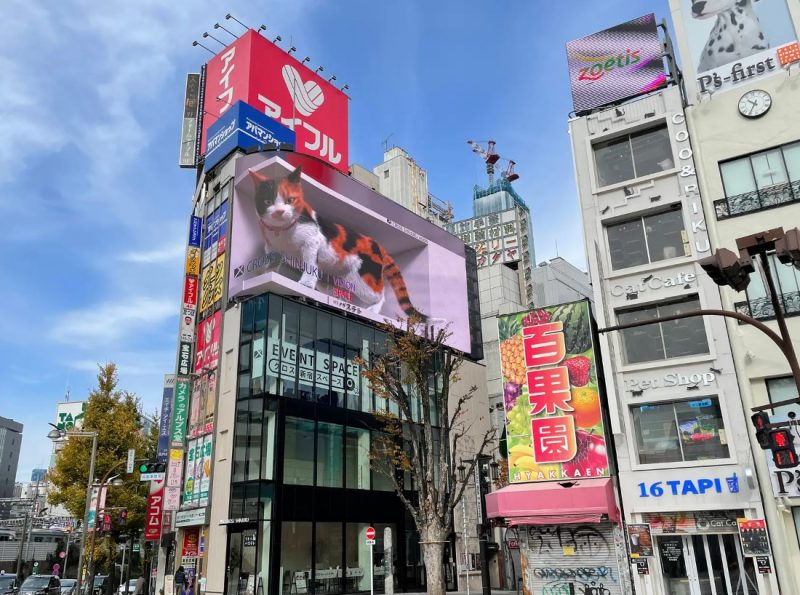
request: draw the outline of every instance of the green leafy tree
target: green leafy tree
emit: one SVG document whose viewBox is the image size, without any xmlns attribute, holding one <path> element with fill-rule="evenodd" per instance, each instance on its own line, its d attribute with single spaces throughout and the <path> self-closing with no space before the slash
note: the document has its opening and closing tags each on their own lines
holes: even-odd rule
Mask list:
<svg viewBox="0 0 800 595">
<path fill-rule="evenodd" d="M 452 531 L 453 511 L 463 495 L 466 483 L 471 479 L 477 459 L 485 453 L 495 437 L 490 424 L 476 423 L 487 419 L 471 403 L 478 390 L 476 385 L 468 386 L 462 380 L 460 371 L 465 361 L 463 355 L 447 347 L 446 343 L 450 334 L 445 328 L 434 332 L 430 329 L 422 336 L 416 332 L 421 322 L 412 320 L 400 329 L 390 325 L 382 326 L 388 337 L 385 352 L 369 363 L 359 360 L 364 369 L 363 373 L 378 400 L 376 415 L 382 426 L 383 436 L 374 440 L 370 455 L 373 469 L 389 478 L 416 526 L 425 563 L 427 591 L 428 595 L 444 595 L 444 550 Z M 456 473 L 464 456 L 470 461 L 463 479 Z M 404 474 L 410 477 L 414 493 L 403 482 Z"/>
<path fill-rule="evenodd" d="M 158 434 L 157 427 L 147 435 L 144 430 L 141 404 L 134 394 L 118 388 L 118 376 L 115 364 L 98 365 L 97 387 L 90 392 L 85 410 L 82 431 L 98 431 L 95 478 L 98 482 L 107 474 L 112 477 L 118 474 L 124 485 L 117 487 L 108 487 L 105 507 L 112 520 L 112 533 L 96 534 L 94 558 L 96 567 L 107 567 L 116 555 L 115 538 L 122 531 L 142 531 L 144 527 L 148 493 L 147 484 L 139 481 L 137 474 L 125 474 L 125 463 L 129 449 L 134 448 L 137 458 L 149 458 L 155 456 Z M 49 503 L 64 505 L 73 517 L 83 520 L 92 444 L 91 438 L 76 438 L 67 439 L 57 457 L 55 467 L 48 476 L 54 488 L 48 493 Z M 119 511 L 125 507 L 128 512 L 126 527 L 119 526 Z"/>
</svg>

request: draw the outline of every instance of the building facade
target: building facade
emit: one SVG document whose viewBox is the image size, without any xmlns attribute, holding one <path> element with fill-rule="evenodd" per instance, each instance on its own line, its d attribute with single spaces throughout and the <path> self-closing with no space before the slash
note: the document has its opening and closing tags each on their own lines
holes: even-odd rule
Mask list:
<svg viewBox="0 0 800 595">
<path fill-rule="evenodd" d="M 533 269 L 532 275 L 534 298 L 534 304 L 538 306 L 547 306 L 579 300 L 585 298 L 591 298 L 592 293 L 587 272 L 581 270 L 561 257 L 556 257 L 545 262 L 539 263 L 537 267 Z"/>
<path fill-rule="evenodd" d="M 696 317 L 600 335 L 611 429 L 617 461 L 622 510 L 628 527 L 647 526 L 629 545 L 630 553 L 639 552 L 639 539 L 651 546 L 632 561 L 634 585 L 638 593 L 778 593 L 775 574 L 761 574 L 741 543 L 737 519 L 764 519 L 764 504 L 749 440 L 750 430 L 737 380 L 733 354 L 723 319 Z M 696 174 L 697 144 L 688 131 L 680 87 L 673 85 L 642 98 L 570 120 L 569 125 L 597 323 L 600 328 L 722 305 L 719 289 L 696 263 L 712 251 L 707 222 L 711 215 L 704 208 Z"/>
<path fill-rule="evenodd" d="M 775 2 L 771 5 L 747 4 L 743 19 L 756 15 L 766 46 L 747 55 L 721 59 L 712 65 L 697 60 L 700 45 L 706 42 L 709 31 L 698 28 L 685 2 L 670 1 L 678 46 L 682 56 L 688 105 L 686 115 L 705 218 L 713 249 L 726 248 L 736 251 L 736 239 L 779 227 L 786 229 L 800 226 L 800 48 L 797 44 L 797 34 L 800 30 L 800 6 L 795 2 Z M 761 451 L 751 427 L 748 436 L 754 454 L 755 470 L 763 492 L 767 526 L 782 592 L 800 592 L 800 571 L 797 567 L 800 520 L 800 488 L 795 481 L 795 470 L 778 470 L 773 465 L 769 451 Z M 727 329 L 745 411 L 754 406 L 795 398 L 799 395 L 783 355 L 761 331 L 744 324 L 729 320 Z M 765 274 L 754 258 L 755 271 L 745 292 L 722 289 L 723 308 L 740 312 L 764 322 L 777 332 L 772 305 L 766 290 Z M 800 344 L 800 271 L 771 258 L 772 273 L 796 351 Z M 787 420 L 790 413 L 800 414 L 800 407 L 792 405 L 770 411 L 773 421 Z"/>
<path fill-rule="evenodd" d="M 23 425 L 11 419 L 0 417 L 0 498 L 10 498 L 14 496 L 16 478 L 19 456 L 21 448 Z"/>
</svg>

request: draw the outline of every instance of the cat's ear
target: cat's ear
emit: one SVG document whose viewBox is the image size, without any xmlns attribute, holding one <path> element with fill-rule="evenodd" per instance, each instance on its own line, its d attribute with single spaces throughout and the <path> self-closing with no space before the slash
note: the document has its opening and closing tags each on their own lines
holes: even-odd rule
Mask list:
<svg viewBox="0 0 800 595">
<path fill-rule="evenodd" d="M 269 181 L 267 177 L 259 172 L 251 170 L 247 170 L 251 178 L 257 187 L 259 184 Z"/>
<path fill-rule="evenodd" d="M 295 184 L 300 182 L 301 176 L 301 166 L 299 166 L 287 176 L 287 180 L 291 183 Z"/>
</svg>

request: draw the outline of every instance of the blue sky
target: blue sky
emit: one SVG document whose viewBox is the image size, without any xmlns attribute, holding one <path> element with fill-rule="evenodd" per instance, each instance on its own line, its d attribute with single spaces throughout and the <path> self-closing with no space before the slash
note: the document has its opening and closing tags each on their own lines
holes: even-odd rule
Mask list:
<svg viewBox="0 0 800 595">
<path fill-rule="evenodd" d="M 210 55 L 190 44 L 229 12 L 249 25 L 267 24 L 269 34 L 292 40 L 298 52 L 350 87 L 350 160 L 371 167 L 381 161 L 383 139 L 406 148 L 429 173 L 430 192 L 455 204 L 457 218 L 469 217 L 472 185 L 486 183 L 481 161 L 470 152 L 465 140 L 493 138 L 501 155 L 515 160 L 521 177 L 514 185 L 532 208 L 538 261 L 560 254 L 584 269 L 585 265 L 566 121 L 571 108 L 564 43 L 649 12 L 667 17 L 666 0 L 582 2 L 527 0 L 492 2 L 472 0 L 391 2 L 300 0 L 277 2 L 120 2 L 5 0 L 0 8 L 4 29 L 0 69 L 0 215 L 6 223 L 0 237 L 0 309 L 3 313 L 0 346 L 0 415 L 25 423 L 18 479 L 27 480 L 33 467 L 46 466 L 51 448 L 44 434 L 68 385 L 74 400 L 84 398 L 94 384 L 97 362 L 114 361 L 119 365 L 121 386 L 138 394 L 149 413 L 158 407 L 163 374 L 174 371 L 184 238 L 194 173 L 177 167 L 182 96 L 186 72 L 195 71 Z"/>
</svg>

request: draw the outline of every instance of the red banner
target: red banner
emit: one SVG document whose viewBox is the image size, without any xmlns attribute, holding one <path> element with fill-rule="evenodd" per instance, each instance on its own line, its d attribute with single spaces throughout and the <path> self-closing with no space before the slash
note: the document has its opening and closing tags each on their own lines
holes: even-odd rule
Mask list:
<svg viewBox="0 0 800 595">
<path fill-rule="evenodd" d="M 154 481 L 150 483 L 150 491 L 146 517 L 145 536 L 145 540 L 150 541 L 156 541 L 160 540 L 162 531 L 163 501 L 164 481 Z"/>
<path fill-rule="evenodd" d="M 320 158 L 343 172 L 348 172 L 348 97 L 340 90 L 282 49 L 250 29 L 209 61 L 207 67 L 202 147 L 205 152 L 205 136 L 210 125 L 238 100 L 242 100 L 274 120 L 295 131 L 297 140 L 296 151 Z"/>
<path fill-rule="evenodd" d="M 199 533 L 199 527 L 189 527 L 184 529 L 184 533 L 182 551 L 182 558 L 196 558 L 198 555 Z"/>
</svg>

